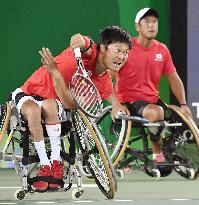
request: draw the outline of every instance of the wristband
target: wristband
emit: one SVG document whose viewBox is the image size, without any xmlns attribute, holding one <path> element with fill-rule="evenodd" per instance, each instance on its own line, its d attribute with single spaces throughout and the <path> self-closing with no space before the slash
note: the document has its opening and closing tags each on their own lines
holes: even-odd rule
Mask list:
<svg viewBox="0 0 199 205">
<path fill-rule="evenodd" d="M 187 106 L 187 104 L 183 103 L 185 104 L 180 104 L 180 106 Z"/>
<path fill-rule="evenodd" d="M 93 44 L 93 42 L 91 38 L 86 36 L 83 36 L 84 39 L 86 43 L 85 48 L 84 50 L 81 50 L 81 52 L 85 52 L 91 48 Z"/>
</svg>

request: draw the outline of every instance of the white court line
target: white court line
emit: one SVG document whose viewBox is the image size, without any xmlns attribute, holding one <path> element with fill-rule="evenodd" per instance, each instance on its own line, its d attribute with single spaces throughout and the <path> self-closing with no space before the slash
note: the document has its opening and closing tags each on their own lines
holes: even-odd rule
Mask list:
<svg viewBox="0 0 199 205">
<path fill-rule="evenodd" d="M 15 204 L 17 203 L 14 203 L 10 202 L 12 203 L 7 202 L 9 203 L 6 202 L 4 203 L 0 203 L 0 204 L 5 205 Z"/>
<path fill-rule="evenodd" d="M 123 202 L 127 202 L 132 201 L 134 200 L 124 199 L 115 199 L 112 201 Z"/>
<path fill-rule="evenodd" d="M 0 189 L 20 189 L 22 187 L 0 187 Z"/>
<path fill-rule="evenodd" d="M 183 198 L 185 199 L 181 198 L 175 198 L 177 199 L 173 198 L 175 199 L 171 199 L 169 200 L 179 201 L 183 201 L 190 200 L 192 199 L 187 199 Z"/>
<path fill-rule="evenodd" d="M 97 187 L 95 188 L 99 187 L 95 184 L 82 184 L 82 187 L 89 188 L 94 188 Z M 19 189 L 22 187 L 8 187 L 4 186 L 6 187 L 0 187 L 0 189 Z M 76 189 L 77 185 L 73 184 L 75 185 L 72 185 L 73 189 L 75 187 Z M 64 188 L 65 186 L 65 189 L 68 185 L 69 184 L 65 184 Z"/>
</svg>

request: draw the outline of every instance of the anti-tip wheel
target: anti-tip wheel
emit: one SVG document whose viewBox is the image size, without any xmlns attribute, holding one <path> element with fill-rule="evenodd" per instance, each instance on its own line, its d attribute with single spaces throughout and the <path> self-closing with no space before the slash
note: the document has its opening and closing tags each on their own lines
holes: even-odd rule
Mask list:
<svg viewBox="0 0 199 205">
<path fill-rule="evenodd" d="M 72 190 L 72 199 L 75 200 L 79 200 L 81 197 L 84 191 L 84 189 L 82 188 L 76 188 Z"/>
<path fill-rule="evenodd" d="M 124 171 L 121 169 L 116 169 L 116 173 L 119 179 L 123 179 L 124 177 Z"/>
<path fill-rule="evenodd" d="M 25 191 L 21 190 L 16 190 L 15 193 L 15 198 L 20 199 L 18 200 L 23 200 L 25 197 Z"/>
<path fill-rule="evenodd" d="M 192 180 L 195 178 L 195 174 L 196 174 L 194 169 L 192 168 L 188 168 L 188 171 L 190 175 L 189 179 Z"/>
<path fill-rule="evenodd" d="M 153 170 L 153 174 L 156 180 L 159 180 L 161 176 L 161 174 L 159 170 L 157 169 L 153 169 L 152 172 Z"/>
</svg>

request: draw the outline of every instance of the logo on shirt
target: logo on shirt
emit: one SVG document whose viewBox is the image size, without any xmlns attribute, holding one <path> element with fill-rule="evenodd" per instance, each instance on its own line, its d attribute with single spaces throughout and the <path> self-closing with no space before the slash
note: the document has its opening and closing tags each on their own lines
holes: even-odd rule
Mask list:
<svg viewBox="0 0 199 205">
<path fill-rule="evenodd" d="M 155 61 L 163 61 L 163 57 L 162 54 L 156 54 L 155 59 Z"/>
</svg>

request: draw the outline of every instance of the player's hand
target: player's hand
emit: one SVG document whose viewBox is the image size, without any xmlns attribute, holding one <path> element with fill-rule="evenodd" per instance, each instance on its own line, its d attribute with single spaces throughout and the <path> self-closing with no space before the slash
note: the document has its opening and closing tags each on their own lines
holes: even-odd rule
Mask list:
<svg viewBox="0 0 199 205">
<path fill-rule="evenodd" d="M 182 105 L 181 107 L 181 111 L 186 115 L 187 115 L 192 118 L 194 118 L 192 116 L 192 112 L 191 111 L 187 105 Z"/>
<path fill-rule="evenodd" d="M 129 112 L 128 111 L 126 107 L 121 104 L 115 104 L 117 105 L 112 105 L 111 117 L 112 117 L 113 122 L 115 122 L 115 118 L 117 114 L 121 113 L 125 114 Z"/>
<path fill-rule="evenodd" d="M 44 48 L 44 46 L 41 51 L 39 51 L 40 56 L 41 54 L 41 61 L 45 67 L 47 69 L 48 73 L 52 75 L 53 73 L 57 71 L 57 66 L 55 61 L 54 60 L 53 56 L 48 48 Z"/>
<path fill-rule="evenodd" d="M 76 34 L 71 37 L 70 43 L 70 47 L 73 51 L 75 48 L 80 48 L 81 49 L 85 48 L 86 44 L 85 40 L 81 34 L 79 33 L 77 34 Z"/>
</svg>

